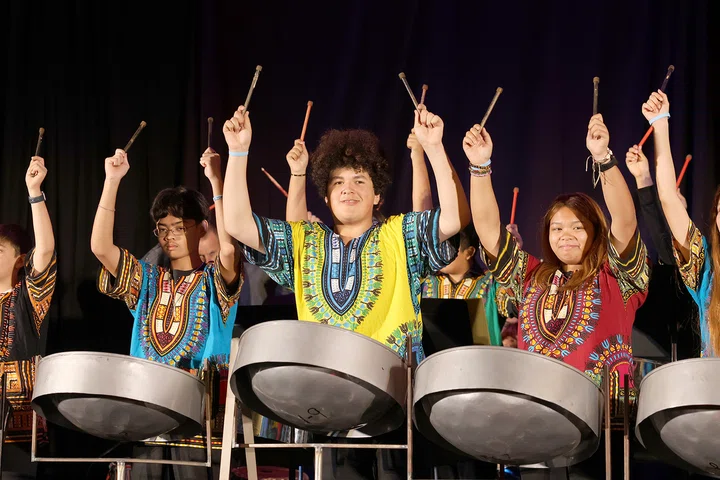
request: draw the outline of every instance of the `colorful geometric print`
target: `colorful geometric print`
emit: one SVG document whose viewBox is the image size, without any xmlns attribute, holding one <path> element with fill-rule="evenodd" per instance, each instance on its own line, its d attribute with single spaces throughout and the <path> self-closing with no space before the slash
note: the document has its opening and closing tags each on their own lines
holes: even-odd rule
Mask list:
<svg viewBox="0 0 720 480">
<path fill-rule="evenodd" d="M 20 288 L 14 288 L 13 290 L 0 294 L 0 359 L 4 359 L 9 358 L 15 335 L 16 326 L 15 309 L 15 302 L 17 298 L 17 292 Z"/>
<path fill-rule="evenodd" d="M 30 442 L 32 433 L 32 411 L 31 403 L 33 387 L 35 382 L 35 365 L 33 360 L 23 360 L 21 361 L 14 361 L 0 362 L 0 373 L 5 374 L 1 379 L 5 382 L 7 398 L 13 408 L 13 412 L 9 419 L 7 424 L 5 441 L 10 443 L 23 442 Z M 45 441 L 45 422 L 39 417 L 38 427 L 40 440 Z"/>
<path fill-rule="evenodd" d="M 587 340 L 596 328 L 602 306 L 597 276 L 590 285 L 575 291 L 559 290 L 563 277 L 562 272 L 557 272 L 549 289 L 532 284 L 529 288 L 520 313 L 521 331 L 528 350 L 559 359 L 568 356 Z"/>
<path fill-rule="evenodd" d="M 35 250 L 33 249 L 26 257 L 25 269 L 26 273 L 25 283 L 30 301 L 32 305 L 34 324 L 37 334 L 40 335 L 41 328 L 44 320 L 49 310 L 56 283 L 57 273 L 57 264 L 56 255 L 54 252 L 50 262 L 43 272 L 35 272 L 33 266 L 33 262 Z"/>
<path fill-rule="evenodd" d="M 609 368 L 610 378 L 610 387 L 613 415 L 621 414 L 624 397 L 624 375 L 628 374 L 629 383 L 630 403 L 634 405 L 637 394 L 634 383 L 633 370 L 633 356 L 630 338 L 618 334 L 603 340 L 590 354 L 586 364 L 585 372 L 594 382 L 597 386 L 601 387 L 605 366 Z"/>
<path fill-rule="evenodd" d="M 370 235 L 378 229 L 374 225 L 360 237 L 352 240 L 349 246 L 345 247 L 337 234 L 326 227 L 309 231 L 305 242 L 302 277 L 303 281 L 303 296 L 310 311 L 318 322 L 355 330 L 362 324 L 377 300 L 382 283 L 382 262 L 377 235 Z"/>
<path fill-rule="evenodd" d="M 431 275 L 425 279 L 424 284 L 423 298 L 463 299 L 486 299 L 490 285 L 493 280 L 492 276 L 488 274 L 480 276 L 469 275 L 456 284 L 453 283 L 449 276 L 443 274 Z"/>
</svg>

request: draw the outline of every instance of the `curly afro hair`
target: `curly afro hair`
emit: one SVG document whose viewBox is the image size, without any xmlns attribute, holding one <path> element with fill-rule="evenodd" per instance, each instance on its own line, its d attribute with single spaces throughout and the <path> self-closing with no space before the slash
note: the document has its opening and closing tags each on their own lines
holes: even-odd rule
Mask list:
<svg viewBox="0 0 720 480">
<path fill-rule="evenodd" d="M 339 168 L 352 168 L 356 171 L 366 171 L 372 180 L 375 193 L 383 196 L 391 181 L 389 170 L 389 165 L 383 154 L 377 137 L 369 131 L 356 129 L 348 130 L 329 130 L 321 137 L 319 145 L 312 155 L 310 162 L 312 179 L 321 197 L 326 197 L 330 173 Z"/>
<path fill-rule="evenodd" d="M 191 219 L 199 223 L 209 218 L 209 208 L 208 203 L 204 196 L 199 192 L 195 190 L 188 189 L 182 186 L 171 188 L 166 188 L 158 193 L 153 202 L 150 213 L 154 223 L 167 216 L 170 215 L 183 219 Z"/>
</svg>

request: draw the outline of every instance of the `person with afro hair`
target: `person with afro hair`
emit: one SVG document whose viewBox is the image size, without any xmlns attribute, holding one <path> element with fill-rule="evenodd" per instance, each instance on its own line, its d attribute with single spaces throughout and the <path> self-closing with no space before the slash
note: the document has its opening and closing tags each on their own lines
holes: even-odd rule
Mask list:
<svg viewBox="0 0 720 480">
<path fill-rule="evenodd" d="M 322 137 L 310 163 L 306 145 L 298 139 L 287 156 L 291 171 L 291 189 L 297 193 L 298 211 L 306 212 L 305 197 L 305 179 L 308 163 L 312 164 L 311 176 L 317 190 L 330 209 L 334 225 L 305 221 L 291 222 L 264 218 L 253 214 L 247 187 L 248 152 L 252 135 L 250 118 L 242 105 L 225 124 L 223 129 L 231 157 L 226 176 L 226 224 L 230 233 L 244 245 L 246 258 L 263 269 L 278 283 L 294 291 L 299 319 L 333 325 L 363 334 L 384 344 L 401 356 L 405 355 L 406 337 L 411 336 L 415 359 L 424 359 L 421 342 L 422 326 L 419 316 L 422 279 L 430 272 L 440 270 L 454 259 L 457 247 L 448 240 L 469 223 L 469 208 L 461 184 L 449 161 L 442 143 L 443 121 L 421 105 L 415 116 L 415 131 L 429 158 L 437 179 L 440 208 L 394 216 L 381 221 L 373 221 L 373 214 L 391 181 L 388 164 L 375 134 L 362 130 L 330 130 Z"/>
</svg>

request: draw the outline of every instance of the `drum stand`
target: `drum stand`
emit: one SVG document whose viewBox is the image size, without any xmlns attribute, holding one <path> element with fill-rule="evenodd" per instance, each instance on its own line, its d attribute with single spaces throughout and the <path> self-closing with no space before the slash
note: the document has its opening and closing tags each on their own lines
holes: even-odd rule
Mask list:
<svg viewBox="0 0 720 480">
<path fill-rule="evenodd" d="M 5 440 L 5 430 L 7 425 L 7 421 L 12 412 L 13 409 L 6 397 L 6 378 L 4 372 L 0 372 L 0 381 L 2 385 L 0 389 L 0 458 L 0 480 L 2 479 L 2 468 L 3 448 Z M 0 367 L 3 365 L 0 361 Z"/>
<path fill-rule="evenodd" d="M 251 416 L 252 412 L 244 406 L 240 405 L 242 421 L 244 443 L 238 445 L 236 441 L 238 401 L 234 396 L 230 388 L 227 389 L 225 419 L 224 423 L 220 475 L 220 480 L 230 480 L 232 448 L 237 447 L 244 449 L 246 458 L 248 480 L 258 480 L 257 465 L 255 450 L 265 448 L 269 449 L 308 448 L 314 448 L 314 480 L 322 480 L 322 455 L 324 449 L 365 449 L 388 450 L 407 450 L 407 480 L 412 480 L 413 471 L 412 460 L 413 449 L 412 444 L 413 437 L 412 424 L 412 338 L 408 335 L 406 343 L 406 365 L 407 385 L 406 406 L 407 444 L 341 444 L 319 443 L 279 444 L 259 444 L 254 442 L 254 433 Z M 240 338 L 233 338 L 231 345 L 229 373 L 232 374 L 240 342 Z"/>
<path fill-rule="evenodd" d="M 611 408 L 610 375 L 609 368 L 605 365 L 603 379 L 603 388 L 605 392 L 604 413 L 605 449 L 605 462 L 606 480 L 611 480 L 612 476 L 611 429 L 612 431 Z M 629 424 L 630 416 L 630 389 L 629 385 L 630 375 L 624 374 L 624 384 L 623 427 L 623 476 L 624 480 L 630 480 L 630 428 Z"/>
<path fill-rule="evenodd" d="M 116 480 L 125 480 L 125 476 L 126 468 L 128 463 L 160 464 L 188 466 L 211 468 L 212 464 L 212 437 L 211 424 L 212 420 L 211 411 L 212 410 L 211 395 L 212 388 L 210 384 L 210 375 L 207 359 L 201 371 L 204 377 L 205 391 L 205 441 L 207 458 L 205 462 L 173 460 L 163 460 L 136 458 L 97 458 L 53 457 L 39 457 L 36 455 L 37 443 L 37 412 L 33 409 L 32 425 L 31 462 L 38 462 L 77 463 L 87 463 L 108 462 L 116 464 Z M 36 368 L 40 358 L 38 355 L 35 359 L 35 364 Z"/>
</svg>

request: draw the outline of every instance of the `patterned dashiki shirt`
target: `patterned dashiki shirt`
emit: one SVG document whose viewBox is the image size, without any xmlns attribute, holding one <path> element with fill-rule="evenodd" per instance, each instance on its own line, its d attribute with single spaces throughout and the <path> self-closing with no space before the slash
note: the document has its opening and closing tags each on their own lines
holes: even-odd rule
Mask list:
<svg viewBox="0 0 720 480">
<path fill-rule="evenodd" d="M 712 263 L 709 243 L 697 228 L 691 220 L 688 229 L 688 238 L 690 242 L 690 257 L 686 262 L 673 242 L 673 248 L 676 261 L 684 283 L 694 301 L 698 307 L 699 315 L 699 323 L 702 343 L 701 352 L 701 357 L 714 357 L 718 355 L 713 350 L 710 340 L 708 321 L 708 310 L 713 279 Z"/>
<path fill-rule="evenodd" d="M 227 367 L 237 302 L 242 284 L 242 272 L 239 276 L 238 286 L 231 292 L 219 272 L 217 263 L 211 262 L 175 280 L 172 271 L 137 259 L 126 250 L 122 249 L 115 279 L 105 267 L 101 268 L 98 278 L 98 289 L 102 293 L 125 302 L 134 318 L 130 355 L 190 370 L 201 369 L 205 358 L 215 365 Z"/>
<path fill-rule="evenodd" d="M 627 258 L 621 258 L 608 237 L 608 257 L 597 275 L 580 288 L 570 291 L 560 289 L 570 278 L 558 269 L 548 287 L 533 284 L 533 274 L 540 265 L 540 260 L 519 249 L 514 238 L 507 232 L 502 239 L 497 259 L 487 264 L 498 283 L 514 290 L 519 316 L 518 347 L 563 361 L 588 375 L 597 385 L 601 385 L 604 366 L 609 366 L 611 395 L 614 400 L 614 414 L 618 413 L 625 374 L 629 375 L 632 402 L 636 393 L 633 384 L 631 334 L 636 311 L 645 301 L 649 279 L 649 264 L 646 248 L 637 231 L 631 241 Z"/>
<path fill-rule="evenodd" d="M 422 324 L 419 318 L 422 281 L 430 272 L 442 269 L 454 259 L 458 249 L 451 241 L 439 242 L 439 209 L 394 216 L 373 225 L 360 236 L 345 244 L 335 232 L 324 223 L 288 222 L 255 216 L 262 243 L 267 253 L 263 254 L 245 246 L 246 258 L 266 271 L 277 283 L 294 291 L 299 319 L 337 326 L 363 334 L 384 344 L 400 355 L 404 357 L 406 337 L 410 334 L 417 362 L 424 358 L 422 347 Z"/>
<path fill-rule="evenodd" d="M 34 248 L 25 257 L 24 275 L 11 291 L 0 293 L 0 368 L 6 387 L 6 395 L 14 411 L 8 421 L 5 441 L 11 443 L 30 441 L 32 430 L 32 409 L 30 405 L 35 378 L 34 356 L 43 354 L 47 333 L 47 316 L 56 284 L 57 266 L 55 253 L 44 271 L 36 272 L 33 267 Z M 44 422 L 39 422 L 39 438 L 44 439 Z"/>
</svg>

